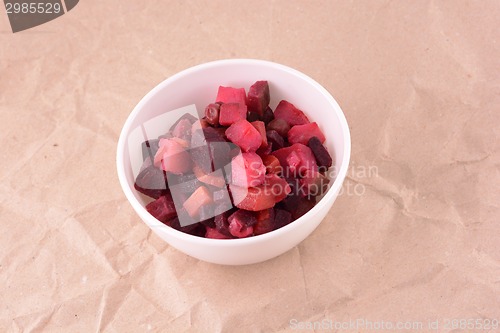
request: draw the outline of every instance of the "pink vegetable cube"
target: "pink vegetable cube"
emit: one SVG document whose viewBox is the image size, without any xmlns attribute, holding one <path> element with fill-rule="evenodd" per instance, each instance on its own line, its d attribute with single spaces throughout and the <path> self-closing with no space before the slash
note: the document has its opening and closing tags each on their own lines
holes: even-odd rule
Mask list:
<svg viewBox="0 0 500 333">
<path fill-rule="evenodd" d="M 192 163 L 190 156 L 186 150 L 184 149 L 183 140 L 176 138 L 172 138 L 168 139 L 160 139 L 159 144 L 159 149 L 155 155 L 154 162 L 155 167 L 160 167 L 165 171 L 171 172 L 175 174 L 181 174 L 190 170 Z"/>
<path fill-rule="evenodd" d="M 265 177 L 266 169 L 264 165 L 260 156 L 252 152 L 239 154 L 233 158 L 231 163 L 232 175 L 232 184 L 239 186 L 246 187 L 254 187 L 259 185 L 263 183 Z"/>
<path fill-rule="evenodd" d="M 212 196 L 208 189 L 204 186 L 200 186 L 194 191 L 188 199 L 184 202 L 183 207 L 189 215 L 190 217 L 195 218 L 198 216 L 201 206 L 206 205 L 212 203 Z"/>
<path fill-rule="evenodd" d="M 324 143 L 325 137 L 321 130 L 318 126 L 316 122 L 302 125 L 296 125 L 291 128 L 287 134 L 288 140 L 292 144 L 296 143 L 300 143 L 304 145 L 308 145 L 309 140 L 313 137 L 317 137 L 321 143 Z"/>
<path fill-rule="evenodd" d="M 206 184 L 221 188 L 225 187 L 226 183 L 223 175 L 221 170 L 219 169 L 213 172 L 207 173 L 206 173 L 199 167 L 195 165 L 193 168 L 193 172 L 199 181 L 200 181 Z"/>
<path fill-rule="evenodd" d="M 261 146 L 259 147 L 267 147 L 268 145 L 265 123 L 262 121 L 254 121 L 250 123 L 254 126 L 259 132 L 262 138 Z"/>
<path fill-rule="evenodd" d="M 171 195 L 164 195 L 146 205 L 146 210 L 157 219 L 162 222 L 165 223 L 177 215 L 174 203 Z"/>
<path fill-rule="evenodd" d="M 299 181 L 300 186 L 299 189 L 302 195 L 310 195 L 315 196 L 323 194 L 323 192 L 327 190 L 329 179 L 325 176 L 317 171 L 307 170 Z"/>
<path fill-rule="evenodd" d="M 256 81 L 250 88 L 248 93 L 247 104 L 250 112 L 254 112 L 258 114 L 258 115 L 262 117 L 265 111 L 269 105 L 270 99 L 269 85 L 267 81 Z"/>
<path fill-rule="evenodd" d="M 185 140 L 189 139 L 191 132 L 191 130 L 192 124 L 190 120 L 186 118 L 180 120 L 174 128 L 171 134 L 175 137 Z"/>
<path fill-rule="evenodd" d="M 216 102 L 229 103 L 239 103 L 245 105 L 246 105 L 246 93 L 244 88 L 238 88 L 219 86 L 217 95 L 216 100 Z"/>
<path fill-rule="evenodd" d="M 282 200 L 291 192 L 291 188 L 285 180 L 273 174 L 271 174 L 266 176 L 264 184 L 254 187 L 247 188 L 233 185 L 230 185 L 231 194 L 235 205 L 239 208 L 251 211 L 258 211 L 271 208 L 278 202 Z"/>
<path fill-rule="evenodd" d="M 307 117 L 304 112 L 297 108 L 291 103 L 285 100 L 281 100 L 274 112 L 275 119 L 282 119 L 286 121 L 290 126 L 306 124 L 309 123 L 309 119 Z"/>
<path fill-rule="evenodd" d="M 276 157 L 277 157 L 281 165 L 285 170 L 293 175 L 297 174 L 303 174 L 307 170 L 317 171 L 318 169 L 315 158 L 310 148 L 300 143 L 296 143 L 289 147 L 282 148 L 271 153 Z M 292 175 L 284 175 L 288 177 Z"/>
<path fill-rule="evenodd" d="M 245 104 L 235 103 L 227 103 L 220 106 L 219 123 L 224 126 L 229 126 L 234 123 L 241 119 L 246 119 L 247 111 L 247 107 Z"/>
<path fill-rule="evenodd" d="M 244 152 L 255 152 L 260 146 L 262 142 L 262 138 L 258 130 L 253 126 L 245 119 L 241 119 L 230 126 L 225 132 L 227 138 L 232 142 L 241 148 Z"/>
<path fill-rule="evenodd" d="M 234 213 L 228 218 L 229 226 L 229 230 L 232 235 L 236 237 L 241 238 L 249 236 L 253 234 L 253 226 L 257 221 L 256 217 L 255 217 L 254 213 L 240 209 Z"/>
</svg>

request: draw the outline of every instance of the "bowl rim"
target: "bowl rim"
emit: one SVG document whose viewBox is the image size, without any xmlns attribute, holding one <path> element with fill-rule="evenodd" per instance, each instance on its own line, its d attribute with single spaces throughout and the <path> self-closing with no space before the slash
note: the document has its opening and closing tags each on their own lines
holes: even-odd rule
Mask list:
<svg viewBox="0 0 500 333">
<path fill-rule="evenodd" d="M 218 247 L 232 247 L 236 245 L 264 242 L 272 238 L 277 238 L 281 235 L 287 233 L 301 224 L 307 223 L 308 216 L 316 214 L 336 196 L 346 176 L 349 164 L 351 152 L 351 142 L 350 131 L 343 111 L 331 94 L 321 85 L 309 76 L 293 68 L 272 61 L 256 59 L 239 58 L 217 60 L 199 64 L 183 70 L 163 80 L 152 89 L 141 99 L 128 116 L 122 128 L 117 145 L 116 159 L 118 178 L 122 189 L 129 202 L 140 217 L 152 222 L 146 223 L 151 230 L 154 223 L 168 234 L 182 241 L 186 241 Z M 289 224 L 278 229 L 264 234 L 245 238 L 227 239 L 213 239 L 191 235 L 167 226 L 156 220 L 135 197 L 127 182 L 123 160 L 127 137 L 133 122 L 146 103 L 165 87 L 179 79 L 201 70 L 226 65 L 256 65 L 272 67 L 284 71 L 305 81 L 316 89 L 328 100 L 340 122 L 344 140 L 343 146 L 344 154 L 334 181 L 322 198 L 312 209 L 302 216 Z"/>
</svg>

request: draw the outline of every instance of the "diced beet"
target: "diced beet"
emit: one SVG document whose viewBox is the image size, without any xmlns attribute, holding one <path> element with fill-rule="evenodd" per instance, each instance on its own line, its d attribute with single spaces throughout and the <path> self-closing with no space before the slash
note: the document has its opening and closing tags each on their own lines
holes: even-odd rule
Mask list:
<svg viewBox="0 0 500 333">
<path fill-rule="evenodd" d="M 253 230 L 255 236 L 256 235 L 264 234 L 273 230 L 274 230 L 274 211 L 273 207 L 268 209 L 262 210 L 257 212 L 256 215 L 257 219 L 257 223 L 253 226 Z"/>
<path fill-rule="evenodd" d="M 167 194 L 160 197 L 154 201 L 151 202 L 146 205 L 146 210 L 154 217 L 158 220 L 164 223 L 176 216 L 176 212 L 174 203 L 171 196 Z"/>
<path fill-rule="evenodd" d="M 146 195 L 156 199 L 168 192 L 168 185 L 166 179 L 166 175 L 164 171 L 160 169 L 155 167 L 154 165 L 150 165 L 150 166 L 142 170 L 136 178 L 134 185 L 134 188 L 138 191 Z"/>
<path fill-rule="evenodd" d="M 287 137 L 287 135 L 290 129 L 290 125 L 283 119 L 274 119 L 268 124 L 267 129 L 270 130 L 275 130 L 280 135 L 283 137 Z"/>
<path fill-rule="evenodd" d="M 196 176 L 198 180 L 206 184 L 221 188 L 225 187 L 226 183 L 221 170 L 217 170 L 213 172 L 209 173 L 205 173 L 201 168 L 195 165 L 193 168 L 193 171 Z"/>
<path fill-rule="evenodd" d="M 220 107 L 219 123 L 224 126 L 229 126 L 237 121 L 242 119 L 246 119 L 247 113 L 247 107 L 245 104 L 233 103 L 224 103 Z"/>
<path fill-rule="evenodd" d="M 171 173 L 167 173 L 167 180 L 169 187 L 173 188 L 177 191 L 179 191 L 183 193 L 187 193 L 191 194 L 198 187 L 202 185 L 195 175 L 191 173 L 187 173 L 179 175 Z"/>
<path fill-rule="evenodd" d="M 269 142 L 266 146 L 262 147 L 262 146 L 257 149 L 256 152 L 262 159 L 264 156 L 268 156 L 272 151 L 272 144 L 269 144 Z M 266 135 L 266 139 L 267 141 L 267 137 Z"/>
<path fill-rule="evenodd" d="M 274 221 L 275 229 L 278 229 L 288 224 L 292 221 L 292 214 L 289 212 L 285 210 L 281 209 L 275 209 L 275 214 Z"/>
<path fill-rule="evenodd" d="M 265 183 L 256 187 L 245 188 L 240 186 L 230 185 L 231 194 L 232 196 L 234 205 L 238 208 L 253 211 L 258 211 L 271 208 L 278 202 L 288 195 L 291 189 L 290 188 L 286 181 L 275 175 L 271 174 L 266 176 Z"/>
<path fill-rule="evenodd" d="M 265 111 L 264 110 L 264 115 L 262 116 L 262 120 L 267 126 L 274 118 L 274 113 L 270 107 L 267 107 Z"/>
<path fill-rule="evenodd" d="M 328 152 L 322 143 L 321 140 L 316 137 L 311 137 L 309 140 L 308 145 L 312 151 L 316 159 L 318 166 L 327 169 L 331 167 L 333 162 L 331 155 Z"/>
<path fill-rule="evenodd" d="M 232 238 L 232 236 L 229 230 L 229 225 L 228 218 L 232 213 L 228 211 L 217 215 L 216 215 L 214 220 L 215 226 L 217 231 L 226 236 L 230 238 Z"/>
<path fill-rule="evenodd" d="M 279 204 L 292 214 L 293 221 L 302 216 L 310 210 L 315 206 L 315 201 L 313 198 L 303 197 L 297 194 L 290 195 Z"/>
<path fill-rule="evenodd" d="M 258 114 L 254 112 L 247 112 L 247 116 L 246 117 L 247 121 L 252 122 L 259 120 L 260 120 L 260 118 Z"/>
<path fill-rule="evenodd" d="M 232 142 L 241 148 L 244 152 L 254 152 L 258 149 L 261 144 L 262 140 L 261 136 L 257 129 L 250 124 L 246 119 L 242 119 L 231 125 L 225 132 L 227 138 Z"/>
<path fill-rule="evenodd" d="M 190 121 L 187 119 L 181 119 L 183 120 L 179 121 L 175 127 L 172 132 L 173 137 L 176 137 L 185 140 L 190 140 L 191 134 L 191 129 L 192 125 Z"/>
<path fill-rule="evenodd" d="M 315 121 L 311 123 L 302 125 L 296 125 L 291 128 L 288 133 L 288 140 L 291 144 L 298 143 L 302 144 L 307 145 L 311 137 L 317 137 L 321 143 L 324 143 L 325 137 Z"/>
<path fill-rule="evenodd" d="M 207 204 L 212 203 L 212 198 L 211 194 L 205 186 L 199 186 L 188 199 L 184 202 L 183 207 L 187 211 L 190 216 L 194 218 L 198 217 L 199 211 L 200 211 L 200 207 Z"/>
<path fill-rule="evenodd" d="M 328 188 L 329 179 L 317 171 L 307 170 L 299 181 L 301 191 L 306 195 L 315 196 L 323 194 Z"/>
<path fill-rule="evenodd" d="M 304 112 L 297 108 L 291 103 L 285 100 L 281 100 L 274 112 L 275 119 L 282 119 L 286 121 L 290 126 L 306 124 L 309 123 L 309 119 L 307 117 Z"/>
<path fill-rule="evenodd" d="M 159 139 L 151 139 L 144 141 L 142 144 L 142 152 L 143 160 L 146 160 L 146 158 L 151 157 L 151 160 L 153 160 L 158 148 Z"/>
<path fill-rule="evenodd" d="M 254 126 L 259 132 L 261 136 L 262 140 L 260 147 L 267 147 L 268 144 L 267 139 L 266 132 L 266 128 L 264 122 L 260 121 L 255 121 L 250 123 Z"/>
<path fill-rule="evenodd" d="M 210 103 L 205 109 L 205 117 L 207 122 L 213 126 L 219 126 L 220 106 L 220 104 L 214 103 Z"/>
<path fill-rule="evenodd" d="M 264 181 L 266 170 L 264 165 L 260 156 L 255 153 L 249 152 L 251 153 L 243 153 L 233 158 L 231 164 L 231 175 L 232 179 L 231 183 L 238 186 L 247 187 L 254 187 L 259 185 L 263 183 Z"/>
<path fill-rule="evenodd" d="M 262 157 L 262 160 L 264 165 L 266 169 L 266 173 L 280 174 L 282 170 L 282 168 L 279 161 L 275 156 L 271 155 L 267 155 Z"/>
<path fill-rule="evenodd" d="M 155 156 L 154 162 L 155 166 L 160 167 L 165 171 L 174 173 L 179 174 L 184 173 L 190 170 L 192 165 L 190 156 L 176 138 L 169 139 L 161 139 L 159 142 L 159 148 Z"/>
<path fill-rule="evenodd" d="M 275 199 L 271 192 L 266 190 L 266 188 L 262 185 L 255 187 L 246 188 L 233 185 L 230 185 L 231 194 L 232 196 L 234 205 L 239 208 L 252 211 L 257 211 L 266 209 L 271 208 L 275 205 Z"/>
<path fill-rule="evenodd" d="M 241 209 L 238 209 L 237 211 L 231 214 L 228 218 L 228 222 L 230 223 L 236 220 L 238 220 L 242 225 L 249 226 L 253 226 L 256 222 L 257 224 L 257 219 L 255 213 L 253 212 Z"/>
<path fill-rule="evenodd" d="M 177 125 L 180 121 L 187 120 L 192 124 L 193 124 L 198 120 L 196 117 L 189 113 L 186 113 L 183 115 L 170 127 L 169 132 L 172 132 Z"/>
<path fill-rule="evenodd" d="M 246 226 L 243 224 L 238 220 L 235 220 L 230 223 L 229 228 L 230 233 L 235 237 L 240 238 L 244 238 L 252 235 L 253 233 L 253 227 L 249 226 L 251 227 Z"/>
<path fill-rule="evenodd" d="M 175 217 L 167 222 L 166 224 L 175 229 L 195 236 L 204 237 L 204 236 L 206 232 L 206 227 L 201 223 L 192 223 L 184 224 L 184 226 L 182 226 L 180 217 Z"/>
<path fill-rule="evenodd" d="M 221 232 L 214 228 L 210 227 L 207 226 L 206 229 L 205 237 L 207 238 L 218 239 L 231 239 L 231 237 L 225 235 L 221 233 Z"/>
<path fill-rule="evenodd" d="M 238 103 L 246 105 L 246 93 L 244 88 L 238 88 L 219 86 L 217 95 L 216 100 L 216 102 L 229 103 Z"/>
<path fill-rule="evenodd" d="M 317 171 L 317 166 L 315 158 L 310 148 L 309 147 L 299 143 L 296 143 L 289 147 L 287 147 L 274 151 L 272 154 L 277 157 L 280 163 L 284 170 L 286 178 L 290 174 L 294 175 L 301 174 L 307 170 Z"/>
<path fill-rule="evenodd" d="M 272 150 L 274 151 L 280 149 L 284 147 L 284 139 L 279 133 L 274 130 L 270 130 L 266 132 L 267 140 L 268 140 L 268 144 L 270 143 L 272 146 Z"/>
<path fill-rule="evenodd" d="M 257 219 L 253 212 L 250 212 L 245 210 L 239 209 L 228 217 L 229 227 L 229 232 L 234 236 L 240 238 L 247 237 L 253 234 L 253 224 L 257 223 Z"/>
<path fill-rule="evenodd" d="M 266 191 L 270 191 L 276 203 L 282 200 L 287 197 L 287 195 L 291 192 L 291 188 L 286 180 L 276 175 L 271 173 L 266 175 L 264 185 Z"/>
<path fill-rule="evenodd" d="M 247 100 L 247 104 L 250 112 L 254 112 L 258 114 L 258 115 L 262 117 L 265 111 L 269 105 L 270 99 L 270 95 L 269 86 L 267 81 L 257 81 L 249 88 Z"/>
<path fill-rule="evenodd" d="M 213 171 L 210 149 L 207 144 L 203 146 L 200 146 L 192 148 L 189 151 L 191 158 L 195 165 L 199 167 L 204 173 L 209 173 Z"/>
</svg>

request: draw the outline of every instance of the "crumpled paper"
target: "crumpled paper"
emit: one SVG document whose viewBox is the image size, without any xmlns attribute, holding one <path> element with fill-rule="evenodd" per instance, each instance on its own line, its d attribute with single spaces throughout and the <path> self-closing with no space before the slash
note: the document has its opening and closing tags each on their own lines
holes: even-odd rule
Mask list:
<svg viewBox="0 0 500 333">
<path fill-rule="evenodd" d="M 3 230 L 0 236 L 0 332 L 236 332 L 313 331 L 360 332 L 378 331 L 423 332 L 460 332 L 459 321 L 473 319 L 475 332 L 493 331 L 492 323 L 500 318 L 500 234 L 499 219 L 500 143 L 497 129 L 500 119 L 498 2 L 386 1 L 354 2 L 326 1 L 307 3 L 299 1 L 247 2 L 197 1 L 145 2 L 114 0 L 103 2 L 82 2 L 69 13 L 36 28 L 12 34 L 5 14 L 0 22 L 0 136 L 2 144 L 0 164 L 0 213 Z M 345 112 L 352 134 L 351 166 L 340 196 L 319 228 L 299 246 L 273 260 L 249 266 L 227 267 L 204 263 L 176 251 L 153 234 L 135 214 L 122 193 L 115 171 L 116 142 L 126 117 L 141 97 L 160 81 L 183 69 L 207 61 L 232 57 L 266 59 L 292 66 L 313 77 L 333 94 Z"/>
</svg>

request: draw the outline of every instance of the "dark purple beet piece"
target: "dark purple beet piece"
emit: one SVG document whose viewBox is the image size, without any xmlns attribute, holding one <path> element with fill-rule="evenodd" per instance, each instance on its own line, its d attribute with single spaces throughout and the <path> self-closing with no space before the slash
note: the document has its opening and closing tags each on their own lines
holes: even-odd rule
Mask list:
<svg viewBox="0 0 500 333">
<path fill-rule="evenodd" d="M 283 137 L 278 134 L 279 133 L 274 130 L 270 130 L 266 132 L 267 140 L 268 138 L 268 143 L 271 143 L 272 145 L 272 150 L 274 151 L 280 149 L 284 147 L 284 141 Z"/>
<path fill-rule="evenodd" d="M 310 210 L 315 206 L 315 198 L 302 197 L 299 193 L 295 193 L 290 195 L 281 202 L 280 203 L 280 207 L 290 212 L 294 221 L 306 213 Z"/>
<path fill-rule="evenodd" d="M 178 217 L 168 220 L 166 224 L 171 227 L 182 232 L 190 234 L 195 236 L 204 237 L 206 230 L 205 226 L 201 223 L 197 223 L 191 224 L 184 226 L 184 227 L 180 225 L 180 222 Z"/>
<path fill-rule="evenodd" d="M 317 165 L 320 167 L 327 169 L 332 166 L 332 162 L 333 162 L 331 155 L 329 154 L 327 150 L 318 138 L 314 136 L 315 137 L 311 137 L 308 143 L 309 148 L 311 149 L 316 159 Z"/>
<path fill-rule="evenodd" d="M 207 122 L 213 126 L 219 126 L 220 105 L 219 103 L 210 103 L 205 109 L 205 117 Z"/>
<path fill-rule="evenodd" d="M 292 214 L 289 212 L 285 210 L 281 209 L 275 209 L 275 213 L 274 218 L 275 229 L 276 229 L 280 228 L 288 224 L 292 221 Z"/>
<path fill-rule="evenodd" d="M 252 122 L 255 121 L 260 120 L 260 118 L 258 114 L 254 112 L 248 112 L 247 114 L 247 118 L 246 118 L 248 122 Z"/>
<path fill-rule="evenodd" d="M 137 177 L 133 187 L 138 191 L 146 195 L 156 199 L 168 192 L 168 185 L 166 179 L 166 175 L 164 171 L 160 169 L 155 167 L 154 165 L 150 165 L 141 171 Z"/>
<path fill-rule="evenodd" d="M 229 230 L 229 226 L 228 217 L 230 216 L 231 212 L 227 211 L 218 215 L 216 215 L 214 221 L 216 229 L 221 233 L 232 238 L 233 237 L 230 232 Z"/>
<path fill-rule="evenodd" d="M 171 173 L 167 173 L 167 179 L 169 186 L 172 191 L 175 191 L 174 195 L 181 194 L 192 194 L 196 189 L 202 185 L 202 184 L 197 178 L 194 174 L 185 174 L 179 175 Z"/>
<path fill-rule="evenodd" d="M 230 224 L 233 220 L 237 220 L 242 224 L 246 226 L 253 226 L 256 222 L 257 224 L 257 219 L 254 213 L 246 210 L 240 209 L 238 209 L 238 210 L 228 217 L 228 221 Z"/>
<path fill-rule="evenodd" d="M 157 139 L 151 139 L 144 141 L 142 144 L 142 152 L 143 160 L 145 160 L 149 157 L 151 157 L 151 160 L 154 160 L 154 156 L 155 156 L 159 146 L 158 147 L 159 140 Z"/>
<path fill-rule="evenodd" d="M 176 212 L 174 203 L 171 196 L 167 194 L 160 197 L 154 201 L 146 205 L 146 210 L 158 220 L 165 223 L 176 216 Z"/>
<path fill-rule="evenodd" d="M 280 135 L 283 137 L 286 137 L 290 128 L 290 126 L 285 120 L 281 119 L 274 119 L 268 124 L 267 129 L 270 130 L 275 130 Z"/>
<path fill-rule="evenodd" d="M 274 113 L 270 107 L 267 107 L 262 117 L 262 121 L 267 125 L 274 119 Z"/>
</svg>

